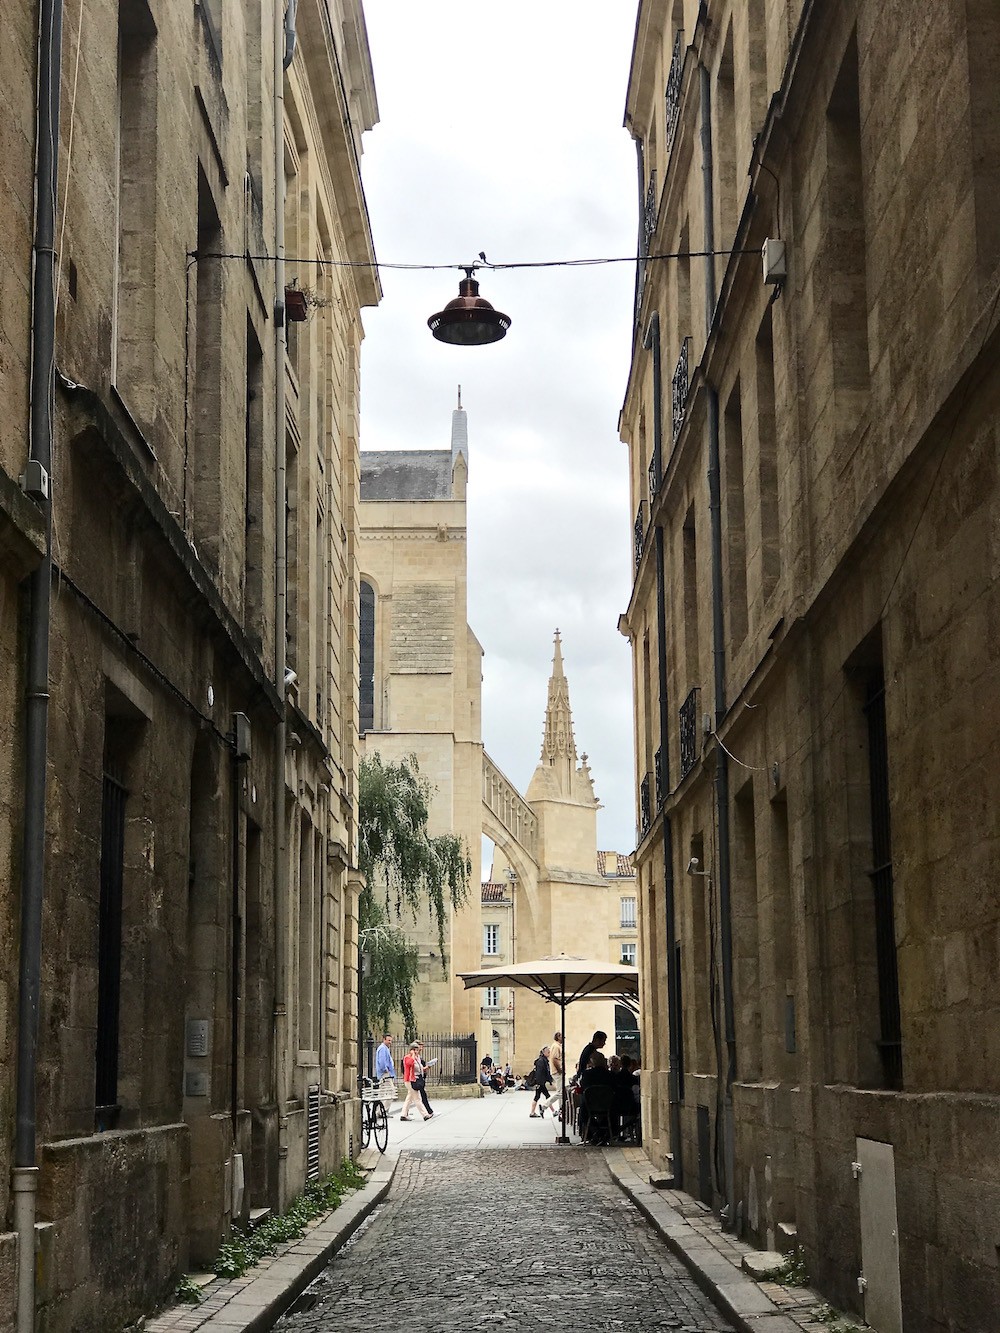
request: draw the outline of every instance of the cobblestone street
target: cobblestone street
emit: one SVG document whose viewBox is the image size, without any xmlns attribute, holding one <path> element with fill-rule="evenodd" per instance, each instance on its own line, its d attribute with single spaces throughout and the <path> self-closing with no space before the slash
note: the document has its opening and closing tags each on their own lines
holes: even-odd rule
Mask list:
<svg viewBox="0 0 1000 1333">
<path fill-rule="evenodd" d="M 550 1146 L 459 1151 L 411 1150 L 402 1156 L 389 1197 L 300 1300 L 297 1310 L 276 1326 L 285 1333 L 369 1333 L 412 1326 L 435 1333 L 456 1333 L 497 1323 L 525 1329 L 557 1328 L 569 1322 L 592 1333 L 608 1330 L 673 1330 L 677 1333 L 723 1333 L 733 1326 L 717 1311 L 633 1205 L 612 1182 L 603 1155 L 576 1147 L 559 1149 Z"/>
</svg>

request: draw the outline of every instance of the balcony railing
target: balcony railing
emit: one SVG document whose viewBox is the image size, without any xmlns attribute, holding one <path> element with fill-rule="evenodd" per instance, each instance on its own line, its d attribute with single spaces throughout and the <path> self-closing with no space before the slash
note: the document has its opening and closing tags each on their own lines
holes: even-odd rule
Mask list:
<svg viewBox="0 0 1000 1333">
<path fill-rule="evenodd" d="M 660 460 L 657 452 L 655 449 L 648 468 L 648 486 L 650 503 L 651 507 L 657 493 L 660 469 Z"/>
<path fill-rule="evenodd" d="M 679 709 L 680 775 L 682 779 L 688 774 L 698 760 L 698 725 L 700 689 L 694 686 Z"/>
<path fill-rule="evenodd" d="M 683 42 L 683 31 L 678 29 L 674 41 L 671 63 L 668 75 L 665 93 L 666 113 L 665 121 L 666 129 L 666 151 L 669 158 L 679 117 L 681 90 L 685 48 Z"/>
<path fill-rule="evenodd" d="M 655 796 L 657 808 L 662 805 L 666 797 L 666 789 L 667 789 L 665 768 L 663 763 L 662 748 L 657 748 L 654 758 Z"/>
<path fill-rule="evenodd" d="M 672 440 L 675 445 L 684 421 L 689 389 L 689 372 L 688 353 L 689 339 L 685 338 L 682 343 L 680 353 L 672 376 L 671 387 Z"/>
<path fill-rule="evenodd" d="M 659 199 L 657 187 L 657 174 L 654 168 L 650 173 L 645 199 L 643 213 L 643 255 L 648 256 L 657 225 Z"/>
<path fill-rule="evenodd" d="M 645 542 L 645 504 L 640 500 L 634 526 L 634 563 L 637 571 L 641 560 Z"/>
<path fill-rule="evenodd" d="M 651 822 L 650 779 L 648 773 L 642 780 L 640 787 L 640 835 L 644 836 L 649 829 Z"/>
</svg>

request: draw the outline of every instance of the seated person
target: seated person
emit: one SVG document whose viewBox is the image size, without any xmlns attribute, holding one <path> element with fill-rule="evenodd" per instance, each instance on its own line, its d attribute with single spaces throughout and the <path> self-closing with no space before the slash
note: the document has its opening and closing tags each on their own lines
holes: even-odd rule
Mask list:
<svg viewBox="0 0 1000 1333">
<path fill-rule="evenodd" d="M 613 1081 L 607 1060 L 601 1051 L 595 1050 L 591 1055 L 588 1066 L 580 1075 L 579 1085 L 584 1091 L 588 1088 L 597 1085 L 611 1085 Z"/>
</svg>

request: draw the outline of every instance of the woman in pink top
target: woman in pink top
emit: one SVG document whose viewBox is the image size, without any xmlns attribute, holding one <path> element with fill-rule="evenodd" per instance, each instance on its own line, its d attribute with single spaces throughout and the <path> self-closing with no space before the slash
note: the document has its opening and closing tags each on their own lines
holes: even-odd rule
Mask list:
<svg viewBox="0 0 1000 1333">
<path fill-rule="evenodd" d="M 410 1119 L 409 1111 L 412 1104 L 420 1113 L 423 1120 L 430 1119 L 430 1114 L 425 1111 L 419 1093 L 413 1086 L 414 1080 L 422 1070 L 422 1063 L 419 1056 L 419 1043 L 413 1042 L 403 1059 L 403 1079 L 407 1090 L 406 1097 L 401 1110 L 400 1120 L 405 1122 Z"/>
</svg>

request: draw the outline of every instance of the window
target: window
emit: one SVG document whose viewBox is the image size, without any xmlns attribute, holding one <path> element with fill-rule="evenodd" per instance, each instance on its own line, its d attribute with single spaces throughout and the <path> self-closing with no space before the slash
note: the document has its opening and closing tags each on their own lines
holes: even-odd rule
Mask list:
<svg viewBox="0 0 1000 1333">
<path fill-rule="evenodd" d="M 486 987 L 486 997 L 485 1004 L 487 1008 L 499 1008 L 499 988 L 494 986 Z"/>
<path fill-rule="evenodd" d="M 636 918 L 636 897 L 622 897 L 620 901 L 620 922 L 621 928 L 635 928 L 637 923 Z"/>
<path fill-rule="evenodd" d="M 360 707 L 359 729 L 362 734 L 374 728 L 375 625 L 375 595 L 373 586 L 363 579 L 360 586 L 360 616 L 359 639 L 360 673 Z"/>
<path fill-rule="evenodd" d="M 499 955 L 499 931 L 500 929 L 498 924 L 485 924 L 483 930 L 483 951 L 484 955 Z"/>
<path fill-rule="evenodd" d="M 620 962 L 625 965 L 636 966 L 636 942 L 623 942 L 621 945 L 621 951 Z"/>
</svg>

